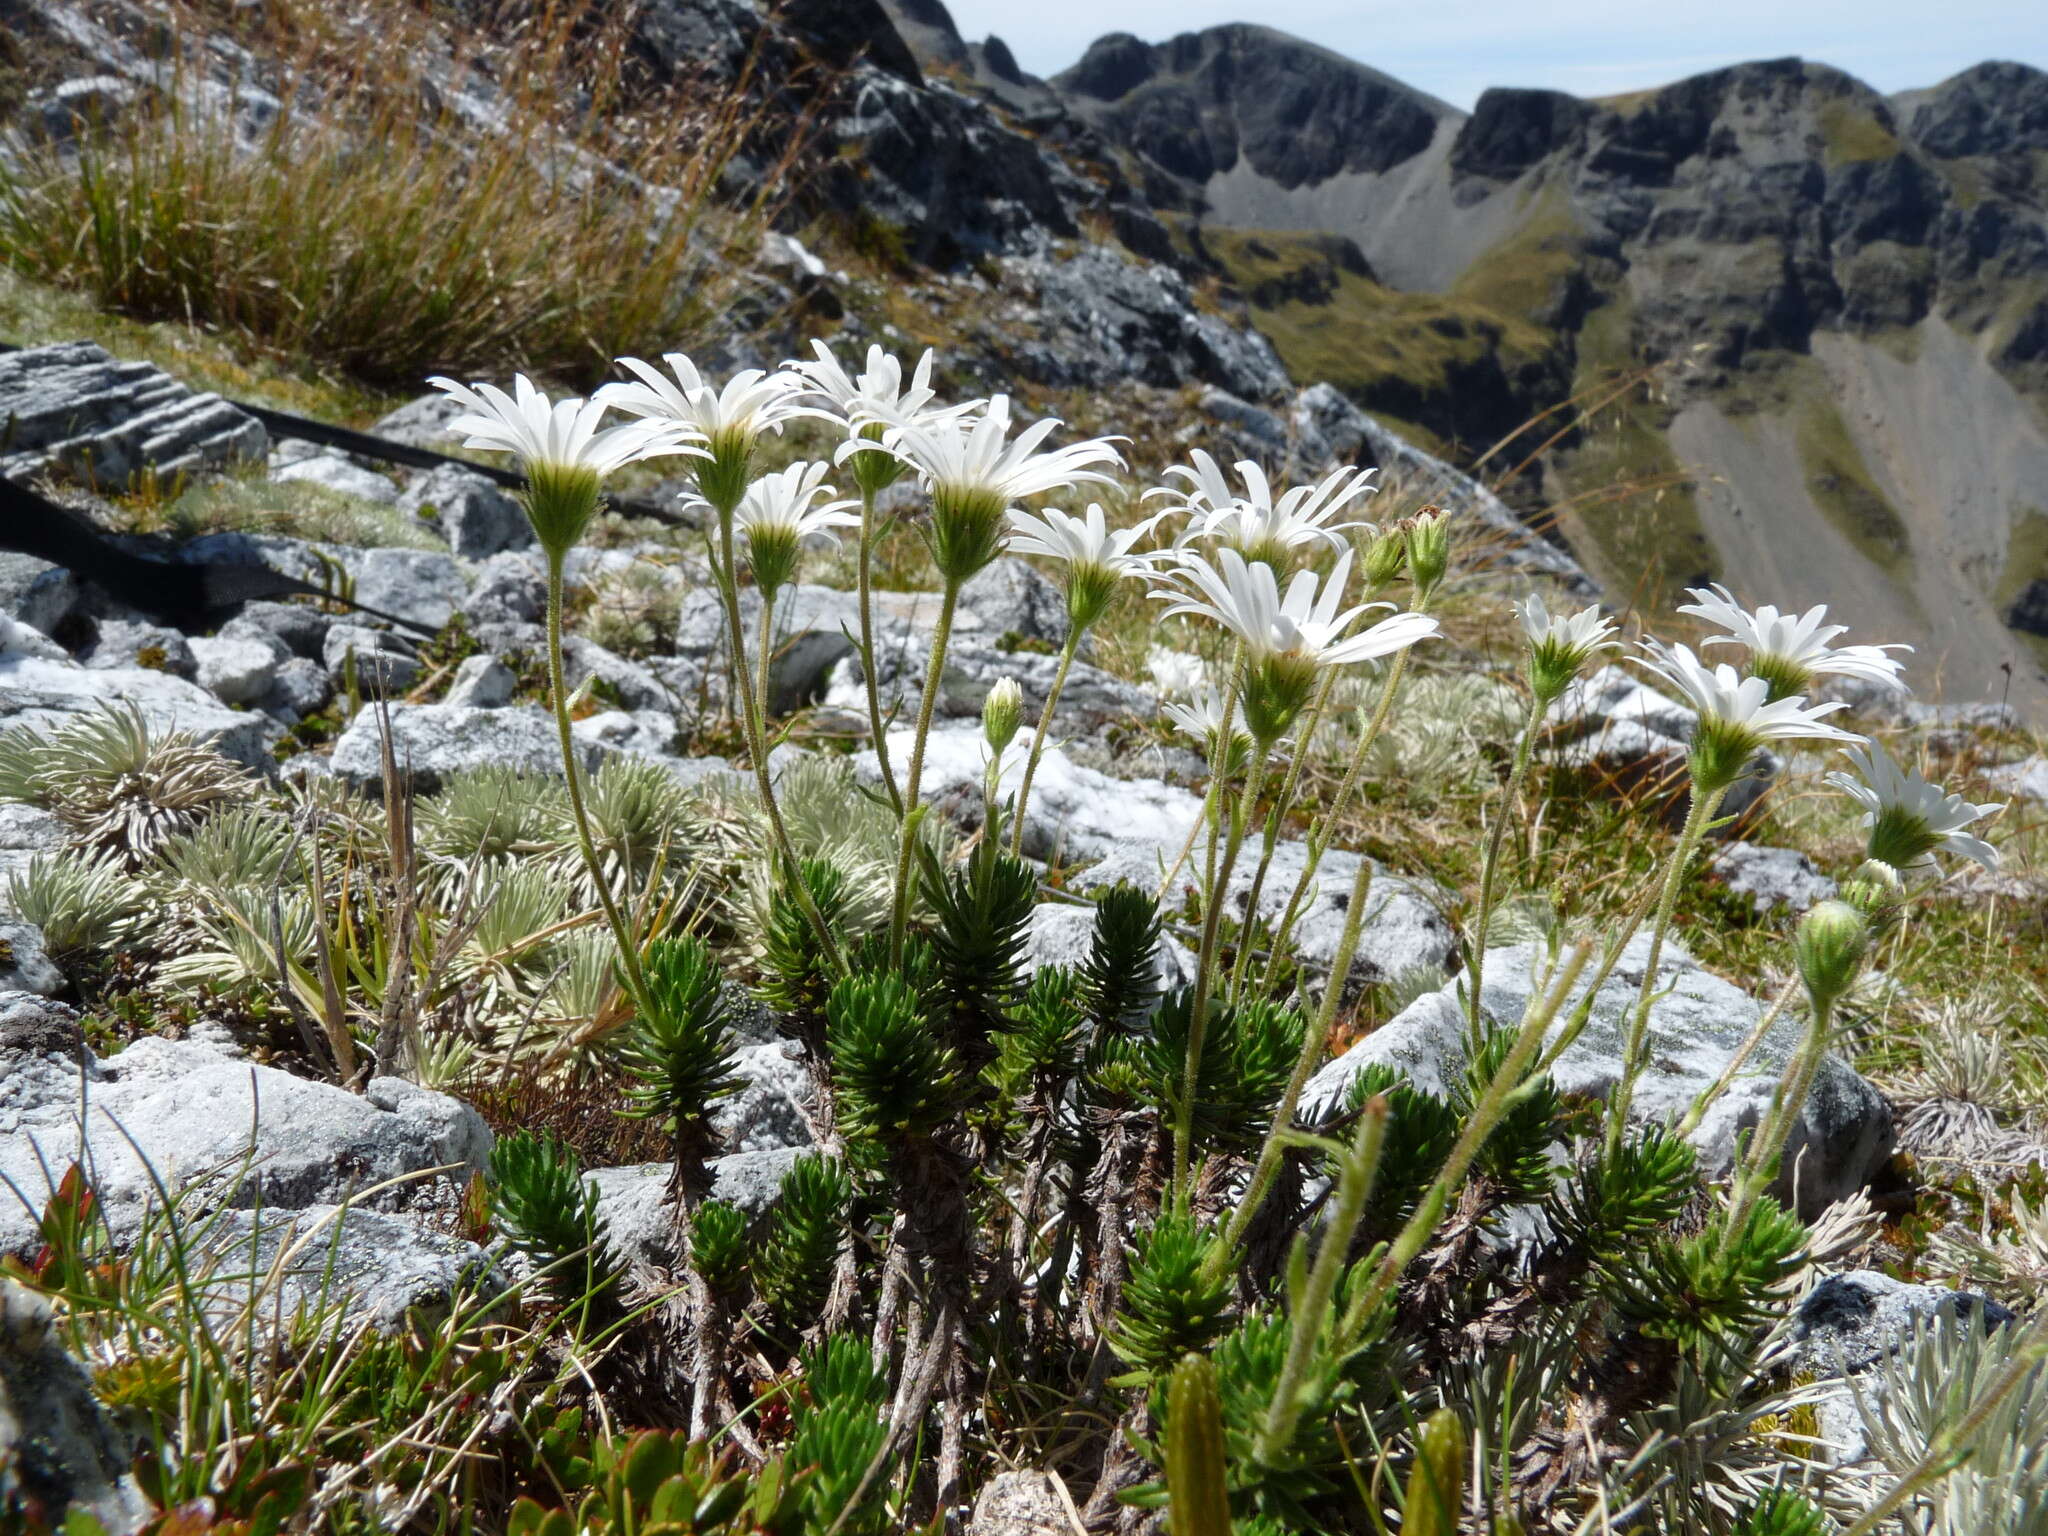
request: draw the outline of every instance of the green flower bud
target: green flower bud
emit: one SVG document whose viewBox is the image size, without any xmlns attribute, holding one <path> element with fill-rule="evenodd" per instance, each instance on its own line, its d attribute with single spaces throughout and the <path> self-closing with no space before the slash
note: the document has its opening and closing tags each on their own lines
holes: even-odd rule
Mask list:
<svg viewBox="0 0 2048 1536">
<path fill-rule="evenodd" d="M 1268 749 L 1289 730 L 1312 695 L 1319 672 L 1314 659 L 1291 653 L 1270 653 L 1249 667 L 1240 704 L 1245 726 L 1260 749 Z"/>
<path fill-rule="evenodd" d="M 1816 1009 L 1828 1008 L 1852 987 L 1869 945 L 1869 926 L 1861 912 L 1845 901 L 1831 900 L 1818 903 L 1801 921 L 1795 940 L 1795 958 L 1803 981 Z"/>
<path fill-rule="evenodd" d="M 1896 929 L 1903 916 L 1906 892 L 1903 880 L 1896 869 L 1880 860 L 1868 859 L 1841 885 L 1840 898 L 1863 914 L 1870 928 L 1873 943 L 1887 936 Z"/>
<path fill-rule="evenodd" d="M 1023 696 L 1020 686 L 1014 679 L 1005 677 L 996 683 L 985 698 L 982 715 L 985 736 L 994 754 L 999 758 L 1015 738 L 1021 725 Z"/>
<path fill-rule="evenodd" d="M 536 461 L 527 465 L 527 486 L 521 497 L 531 526 L 545 554 L 552 560 L 561 560 L 582 538 L 600 503 L 600 475 L 592 468 Z"/>
<path fill-rule="evenodd" d="M 800 554 L 800 539 L 794 527 L 765 524 L 747 527 L 747 542 L 749 561 L 755 583 L 769 599 L 794 577 Z"/>
<path fill-rule="evenodd" d="M 1114 596 L 1118 579 L 1118 572 L 1105 565 L 1077 560 L 1068 566 L 1066 598 L 1069 621 L 1074 628 L 1084 631 L 1093 627 L 1105 613 Z"/>
<path fill-rule="evenodd" d="M 751 430 L 728 427 L 713 434 L 707 441 L 710 459 L 696 461 L 694 471 L 699 492 L 724 520 L 730 518 L 755 478 L 755 435 Z"/>
<path fill-rule="evenodd" d="M 873 499 L 895 484 L 909 467 L 895 455 L 878 448 L 858 451 L 847 460 L 857 487 L 864 497 Z M 864 440 L 879 442 L 885 433 L 885 425 L 879 421 L 866 423 L 857 435 Z"/>
<path fill-rule="evenodd" d="M 1367 597 L 1373 597 L 1400 578 L 1408 560 L 1408 546 L 1405 534 L 1400 528 L 1391 528 L 1374 536 L 1366 548 L 1363 564 L 1363 574 Z"/>
<path fill-rule="evenodd" d="M 940 576 L 953 583 L 964 583 L 991 563 L 1000 552 L 1005 531 L 1007 506 L 1002 498 L 979 488 L 964 490 L 942 486 L 935 488 L 929 525 L 924 534 Z"/>
<path fill-rule="evenodd" d="M 1448 514 L 1439 508 L 1428 507 L 1408 521 L 1406 533 L 1409 572 L 1418 600 L 1426 599 L 1442 581 L 1448 570 L 1451 543 Z"/>
</svg>

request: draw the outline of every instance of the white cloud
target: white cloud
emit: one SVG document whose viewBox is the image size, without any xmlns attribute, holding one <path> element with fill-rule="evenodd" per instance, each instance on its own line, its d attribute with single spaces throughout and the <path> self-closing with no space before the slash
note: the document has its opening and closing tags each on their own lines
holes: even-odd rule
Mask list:
<svg viewBox="0 0 2048 1536">
<path fill-rule="evenodd" d="M 1603 94 L 1645 88 L 1734 62 L 1795 54 L 1837 66 L 1886 91 L 1929 85 L 1986 58 L 2016 59 L 2048 68 L 2048 6 L 2014 6 L 2011 0 L 1948 0 L 1935 21 L 1922 0 L 1720 0 L 1712 7 L 1643 5 L 1640 0 L 1577 0 L 1569 7 L 1516 0 L 1469 0 L 1463 5 L 1420 6 L 1386 0 L 1267 0 L 1259 7 L 1242 0 L 1038 0 L 1026 10 L 1009 0 L 948 0 L 961 30 L 969 39 L 1001 34 L 1026 69 L 1049 75 L 1075 62 L 1092 40 L 1109 31 L 1127 31 L 1153 41 L 1254 15 L 1261 22 L 1331 48 L 1466 108 L 1486 84 L 1518 85 Z"/>
</svg>

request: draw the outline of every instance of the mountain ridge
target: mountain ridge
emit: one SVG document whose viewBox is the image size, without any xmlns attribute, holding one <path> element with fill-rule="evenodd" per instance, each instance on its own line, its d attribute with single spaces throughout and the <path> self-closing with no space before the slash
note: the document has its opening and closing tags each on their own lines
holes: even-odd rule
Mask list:
<svg viewBox="0 0 2048 1536">
<path fill-rule="evenodd" d="M 2048 706 L 2048 638 L 2037 633 L 2048 570 L 2048 72 L 2015 61 L 1984 61 L 1932 85 L 1887 95 L 1837 67 L 1793 57 L 1751 61 L 1604 98 L 1509 86 L 1487 90 L 1467 114 L 1364 64 L 1258 24 L 1227 24 L 1153 43 L 1111 32 L 1040 86 L 1110 148 L 1113 161 L 1174 230 L 1182 257 L 1228 284 L 1300 383 L 1326 377 L 1372 415 L 1463 462 L 1523 422 L 1633 369 L 1658 369 L 1653 385 L 1570 429 L 1509 491 L 1527 513 L 1554 507 L 1567 540 L 1618 601 L 1668 602 L 1684 585 L 1721 578 L 1778 603 L 1830 602 L 1859 626 L 1917 644 L 1963 693 L 2013 695 Z"/>
</svg>

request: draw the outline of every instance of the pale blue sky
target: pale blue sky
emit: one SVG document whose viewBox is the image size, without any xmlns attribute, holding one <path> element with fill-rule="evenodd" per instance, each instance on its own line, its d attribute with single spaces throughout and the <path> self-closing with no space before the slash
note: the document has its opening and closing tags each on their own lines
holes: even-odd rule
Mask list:
<svg viewBox="0 0 2048 1536">
<path fill-rule="evenodd" d="M 993 32 L 1007 41 L 1025 70 L 1049 75 L 1075 62 L 1093 38 L 1110 31 L 1131 32 L 1150 41 L 1228 21 L 1255 20 L 1314 41 L 1467 109 L 1487 85 L 1541 86 L 1594 96 L 1645 88 L 1743 60 L 1795 55 L 1836 65 L 1886 92 L 1929 85 L 1987 58 L 2014 59 L 2048 69 L 2048 4 L 2040 0 L 1719 0 L 1676 5 L 1653 0 L 1574 0 L 1568 5 L 1546 5 L 1540 0 L 1465 0 L 1465 4 L 1385 0 L 1029 0 L 947 0 L 964 36 L 974 41 Z"/>
</svg>

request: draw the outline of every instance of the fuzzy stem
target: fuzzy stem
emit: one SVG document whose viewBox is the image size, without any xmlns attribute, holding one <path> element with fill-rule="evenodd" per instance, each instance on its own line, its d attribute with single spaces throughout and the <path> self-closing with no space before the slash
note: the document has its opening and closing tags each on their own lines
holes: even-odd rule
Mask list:
<svg viewBox="0 0 2048 1536">
<path fill-rule="evenodd" d="M 1256 743 L 1257 758 L 1250 769 L 1240 805 L 1231 816 L 1221 861 L 1211 869 L 1191 1011 L 1182 1093 L 1175 1108 L 1173 1189 L 1177 1200 L 1185 1197 L 1189 1180 L 1192 1144 L 1192 1123 L 1214 979 L 1216 954 L 1227 888 L 1242 846 L 1245 829 L 1263 789 L 1268 743 Z"/>
<path fill-rule="evenodd" d="M 1499 860 L 1507 825 L 1513 814 L 1531 764 L 1535 740 L 1547 711 L 1547 703 L 1538 695 L 1517 744 L 1511 771 L 1489 833 L 1482 866 L 1476 924 L 1467 983 L 1469 1037 L 1475 1049 L 1481 1037 L 1481 997 L 1485 956 L 1492 913 Z"/>
<path fill-rule="evenodd" d="M 1609 1101 L 1605 1155 L 1611 1160 L 1619 1151 L 1636 1080 L 1642 1069 L 1659 965 L 1684 874 L 1727 787 L 1707 789 L 1694 777 L 1689 809 L 1660 891 L 1643 978 L 1625 1044 L 1621 1073 Z"/>
<path fill-rule="evenodd" d="M 1785 1075 L 1778 1081 L 1768 1112 L 1748 1144 L 1723 1230 L 1721 1252 L 1725 1255 L 1756 1202 L 1777 1177 L 1783 1160 L 1783 1151 L 1795 1117 L 1802 1112 L 1829 1041 L 1833 1017 L 1833 1002 L 1815 1002 L 1806 1037 Z"/>
<path fill-rule="evenodd" d="M 1789 1002 L 1799 983 L 1795 978 L 1784 987 L 1739 1046 L 1716 1081 L 1698 1096 L 1674 1131 L 1674 1137 L 1683 1140 L 1695 1131 L 1709 1108 L 1727 1089 Z"/>
<path fill-rule="evenodd" d="M 725 603 L 728 633 L 733 651 L 733 671 L 742 699 L 741 717 L 746 747 L 755 772 L 758 791 L 793 893 L 834 970 L 843 974 L 846 968 L 828 923 L 805 882 L 774 791 L 767 756 L 762 699 L 756 693 L 745 657 L 744 625 L 737 585 L 732 518 L 730 512 L 719 508 L 720 559 L 713 568 Z M 772 594 L 763 594 L 764 627 L 772 620 Z"/>
<path fill-rule="evenodd" d="M 1269 811 L 1264 830 L 1261 856 L 1251 884 L 1247 904 L 1247 923 L 1255 918 L 1266 878 L 1276 850 L 1283 819 L 1294 798 L 1312 743 L 1336 680 L 1336 669 L 1325 668 L 1313 701 L 1299 730 L 1298 745 L 1280 791 Z M 1253 946 L 1248 943 L 1241 945 L 1232 973 L 1229 994 L 1234 998 L 1240 994 Z"/>
<path fill-rule="evenodd" d="M 1242 1198 L 1226 1223 L 1221 1240 L 1205 1267 L 1205 1279 L 1219 1279 L 1276 1179 L 1299 1099 L 1326 1042 L 1355 954 L 1373 870 L 1370 860 L 1361 860 L 1352 888 L 1344 926 L 1323 1002 L 1312 1025 L 1305 1031 L 1302 1047 L 1280 1103 L 1275 1111 Z"/>
<path fill-rule="evenodd" d="M 960 582 L 948 576 L 944 584 L 941 607 L 930 650 L 904 794 L 905 809 L 899 847 L 891 925 L 891 960 L 900 965 L 908 925 L 910 883 L 918 824 L 917 814 L 925 752 L 940 686 L 956 609 Z"/>
<path fill-rule="evenodd" d="M 1281 949 L 1288 941 L 1301 906 L 1314 882 L 1320 862 L 1334 834 L 1334 827 L 1346 809 L 1362 774 L 1365 760 L 1392 710 L 1411 652 L 1404 649 L 1394 657 L 1374 713 L 1355 748 L 1345 775 L 1319 826 L 1310 833 L 1304 866 L 1274 934 L 1268 979 L 1277 974 Z"/>
<path fill-rule="evenodd" d="M 546 622 L 547 655 L 550 690 L 571 811 L 583 858 L 619 952 L 628 993 L 635 1007 L 643 1017 L 650 1016 L 649 993 L 640 960 L 639 947 L 615 899 L 595 847 L 582 790 L 565 685 L 562 617 L 563 553 L 551 550 L 548 555 Z"/>
<path fill-rule="evenodd" d="M 1514 1044 L 1475 1104 L 1441 1172 L 1387 1252 L 1368 1283 L 1360 1287 L 1347 1310 L 1339 1338 L 1346 1345 L 1360 1337 L 1373 1312 L 1428 1242 L 1441 1222 L 1450 1197 L 1497 1126 L 1558 1010 L 1573 988 L 1590 955 L 1590 944 L 1580 943 L 1564 961 L 1549 991 L 1531 1003 Z"/>
<path fill-rule="evenodd" d="M 857 550 L 857 597 L 859 636 L 859 654 L 864 678 L 870 728 L 875 747 L 882 783 L 899 818 L 904 814 L 904 803 L 891 766 L 880 702 L 873 632 L 872 591 L 872 554 L 876 536 L 874 528 L 875 492 L 863 487 L 861 521 Z"/>
<path fill-rule="evenodd" d="M 1325 1311 L 1329 1309 L 1379 1163 L 1388 1120 L 1388 1106 L 1381 1096 L 1366 1105 L 1340 1174 L 1335 1205 L 1303 1294 L 1293 1300 L 1289 1346 L 1267 1415 L 1256 1442 L 1258 1461 L 1275 1466 L 1293 1440 L 1302 1409 L 1301 1390 L 1315 1347 L 1326 1335 Z"/>
<path fill-rule="evenodd" d="M 1050 731 L 1055 710 L 1084 632 L 1082 626 L 1073 623 L 1063 647 L 1053 683 L 1045 700 L 1027 759 L 1015 805 L 1011 850 L 1013 857 L 1020 856 L 1029 796 L 1041 754 Z"/>
</svg>

